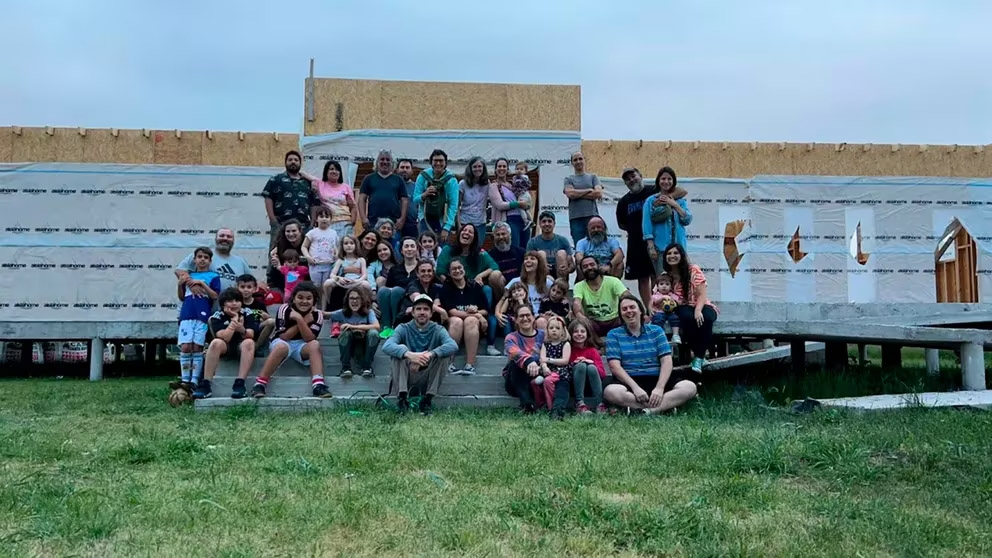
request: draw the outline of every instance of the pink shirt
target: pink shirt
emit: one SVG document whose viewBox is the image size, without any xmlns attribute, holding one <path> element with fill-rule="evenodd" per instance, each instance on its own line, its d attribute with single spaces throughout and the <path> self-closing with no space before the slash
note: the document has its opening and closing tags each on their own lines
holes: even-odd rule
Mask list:
<svg viewBox="0 0 992 558">
<path fill-rule="evenodd" d="M 353 220 L 351 215 L 350 204 L 355 204 L 353 188 L 349 185 L 345 183 L 330 184 L 330 183 L 315 180 L 311 183 L 316 187 L 318 196 L 323 206 L 331 210 L 332 213 L 331 222 L 348 222 Z"/>
</svg>

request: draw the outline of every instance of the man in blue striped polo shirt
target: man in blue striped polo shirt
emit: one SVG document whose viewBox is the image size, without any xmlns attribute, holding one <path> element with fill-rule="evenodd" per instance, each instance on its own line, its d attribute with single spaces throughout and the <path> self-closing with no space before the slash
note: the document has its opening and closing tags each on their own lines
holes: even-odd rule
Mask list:
<svg viewBox="0 0 992 558">
<path fill-rule="evenodd" d="M 670 410 L 682 405 L 695 397 L 697 390 L 695 382 L 688 376 L 673 372 L 672 352 L 663 329 L 653 324 L 645 324 L 643 318 L 645 314 L 641 301 L 628 291 L 620 297 L 618 308 L 622 321 L 622 325 L 609 331 L 606 342 L 606 358 L 614 380 L 603 392 L 604 400 L 621 408 L 638 409 L 647 414 L 654 414 Z"/>
</svg>

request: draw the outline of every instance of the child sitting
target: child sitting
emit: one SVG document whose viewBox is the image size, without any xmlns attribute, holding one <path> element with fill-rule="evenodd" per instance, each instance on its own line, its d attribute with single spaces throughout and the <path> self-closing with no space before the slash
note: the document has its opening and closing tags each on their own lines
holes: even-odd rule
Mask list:
<svg viewBox="0 0 992 558">
<path fill-rule="evenodd" d="M 169 387 L 174 390 L 180 388 L 192 393 L 202 377 L 204 360 L 203 350 L 208 329 L 209 318 L 212 313 L 213 302 L 221 288 L 220 276 L 215 272 L 210 270 L 213 252 L 209 247 L 198 247 L 194 252 L 193 263 L 195 270 L 178 278 L 177 295 L 182 302 L 179 315 L 178 342 L 180 349 L 181 378 L 179 382 L 170 382 Z"/>
<path fill-rule="evenodd" d="M 358 254 L 358 241 L 353 235 L 346 235 L 341 238 L 337 259 L 331 272 L 331 276 L 322 287 L 329 306 L 331 310 L 337 310 L 343 308 L 345 292 L 352 287 L 366 284 L 366 261 Z M 340 323 L 333 322 L 331 332 L 332 337 L 336 337 L 340 331 Z"/>
<path fill-rule="evenodd" d="M 538 407 L 543 399 L 551 413 L 551 419 L 560 420 L 564 417 L 565 406 L 571 393 L 572 368 L 570 364 L 571 352 L 568 333 L 563 319 L 557 316 L 552 316 L 548 321 L 545 341 L 542 347 L 540 357 L 541 375 L 532 382 L 532 388 Z"/>
<path fill-rule="evenodd" d="M 570 310 L 570 306 L 566 298 L 568 290 L 568 284 L 566 280 L 562 279 L 557 279 L 552 286 L 549 292 L 549 298 L 540 302 L 539 314 L 547 320 L 553 315 L 559 316 L 564 320 L 568 319 Z"/>
<path fill-rule="evenodd" d="M 527 286 L 520 282 L 516 282 L 507 290 L 504 296 L 499 302 L 495 310 L 495 316 L 500 325 L 503 327 L 506 335 L 510 334 L 513 330 L 513 317 L 517 315 L 517 310 L 524 305 L 530 305 L 528 290 Z"/>
<path fill-rule="evenodd" d="M 672 277 L 667 273 L 661 273 L 656 279 L 650 306 L 652 315 L 651 322 L 664 328 L 666 323 L 671 327 L 672 335 L 671 340 L 672 344 L 681 344 L 681 339 L 679 333 L 680 322 L 676 312 L 677 307 L 680 301 L 678 295 L 672 291 Z"/>
<path fill-rule="evenodd" d="M 275 325 L 275 320 L 268 314 L 267 307 L 263 299 L 265 295 L 259 296 L 257 281 L 253 275 L 249 274 L 245 274 L 237 277 L 237 287 L 243 298 L 242 303 L 243 307 L 253 313 L 256 321 L 259 322 L 259 334 L 256 340 L 256 351 L 267 349 L 267 344 Z"/>
<path fill-rule="evenodd" d="M 287 249 L 282 254 L 282 264 L 278 269 L 285 279 L 285 292 L 293 292 L 297 284 L 305 280 L 309 280 L 309 267 L 300 264 L 300 254 L 294 249 Z"/>
<path fill-rule="evenodd" d="M 594 412 L 589 408 L 594 405 L 597 413 L 606 413 L 608 408 L 602 403 L 603 381 L 607 378 L 603 362 L 598 349 L 601 343 L 592 326 L 584 317 L 576 317 L 569 326 L 571 350 L 571 360 L 576 409 L 579 414 L 588 415 Z M 590 396 L 589 404 L 586 403 L 585 396 L 588 392 Z"/>
</svg>

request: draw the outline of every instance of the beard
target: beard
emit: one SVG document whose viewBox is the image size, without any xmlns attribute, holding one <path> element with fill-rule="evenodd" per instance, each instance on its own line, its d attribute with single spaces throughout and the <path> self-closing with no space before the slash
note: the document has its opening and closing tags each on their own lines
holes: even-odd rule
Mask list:
<svg viewBox="0 0 992 558">
<path fill-rule="evenodd" d="M 628 185 L 630 192 L 635 193 L 635 194 L 640 192 L 643 188 L 643 183 L 640 181 L 636 182 L 636 183 Z"/>
<path fill-rule="evenodd" d="M 590 269 L 583 271 L 583 275 L 586 280 L 592 281 L 599 277 L 600 273 L 598 269 Z"/>
<path fill-rule="evenodd" d="M 230 251 L 233 246 L 232 242 L 221 241 L 216 243 L 216 247 L 217 251 L 222 253 Z"/>
<path fill-rule="evenodd" d="M 299 171 L 300 169 L 300 165 L 293 163 L 285 165 L 286 170 L 291 173 L 295 173 Z"/>
<path fill-rule="evenodd" d="M 509 251 L 510 249 L 511 244 L 508 242 L 498 242 L 494 244 L 494 245 L 496 249 L 497 250 L 501 252 Z"/>
<path fill-rule="evenodd" d="M 606 241 L 606 236 L 605 232 L 596 232 L 594 233 L 590 233 L 589 237 L 592 242 L 596 244 L 600 244 Z"/>
</svg>

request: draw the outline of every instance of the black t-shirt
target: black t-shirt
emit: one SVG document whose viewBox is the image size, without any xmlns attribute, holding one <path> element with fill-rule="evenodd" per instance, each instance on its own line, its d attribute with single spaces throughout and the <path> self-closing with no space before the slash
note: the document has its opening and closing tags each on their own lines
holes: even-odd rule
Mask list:
<svg viewBox="0 0 992 558">
<path fill-rule="evenodd" d="M 515 245 L 511 245 L 510 249 L 504 252 L 494 248 L 488 252 L 489 254 L 497 264 L 501 273 L 508 282 L 513 279 L 519 277 L 525 252 L 525 250 Z"/>
<path fill-rule="evenodd" d="M 283 304 L 277 312 L 276 319 L 276 328 L 275 336 L 279 337 L 297 323 L 289 318 L 292 309 L 290 304 Z M 310 312 L 312 319 L 308 327 L 315 337 L 319 335 L 323 324 L 323 314 L 315 309 Z M 302 334 L 298 332 L 289 340 L 302 340 Z"/>
<path fill-rule="evenodd" d="M 214 337 L 219 332 L 227 328 L 230 324 L 232 319 L 220 310 L 212 315 L 209 320 L 209 328 Z M 241 313 L 245 330 L 253 330 L 253 339 L 257 339 L 260 328 L 259 321 L 254 311 L 248 308 L 242 308 Z M 235 332 L 228 343 L 229 347 L 237 347 L 244 339 L 244 335 Z"/>
<path fill-rule="evenodd" d="M 416 274 L 417 266 L 410 272 L 408 273 L 406 269 L 405 264 L 401 262 L 401 263 L 393 265 L 389 270 L 386 276 L 386 282 L 385 286 L 390 288 L 399 287 L 406 288 L 411 280 L 415 280 L 417 276 Z"/>
<path fill-rule="evenodd" d="M 489 310 L 482 286 L 472 281 L 467 281 L 465 287 L 461 289 L 455 286 L 453 282 L 449 280 L 443 286 L 440 294 L 441 304 L 444 309 L 448 310 L 455 309 L 463 311 L 469 306 L 474 305 L 481 309 Z"/>
<path fill-rule="evenodd" d="M 543 314 L 547 312 L 551 312 L 563 318 L 566 318 L 569 312 L 569 302 L 565 299 L 559 302 L 554 302 L 549 299 L 546 299 L 541 301 L 538 313 Z"/>
<path fill-rule="evenodd" d="M 368 220 L 374 227 L 377 219 L 385 217 L 395 221 L 400 217 L 401 209 L 401 198 L 408 198 L 405 180 L 399 175 L 394 173 L 385 178 L 375 172 L 362 179 L 360 194 L 368 195 Z"/>
<path fill-rule="evenodd" d="M 646 198 L 657 192 L 657 187 L 653 185 L 645 185 L 639 193 L 629 192 L 622 197 L 618 203 L 616 210 L 616 218 L 619 228 L 627 232 L 628 255 L 631 251 L 631 247 L 638 244 L 643 245 L 642 215 L 643 211 L 643 204 Z"/>
<path fill-rule="evenodd" d="M 294 218 L 301 222 L 305 228 L 309 226 L 311 207 L 320 205 L 320 201 L 316 194 L 311 187 L 311 183 L 301 177 L 293 179 L 286 173 L 281 173 L 271 177 L 261 192 L 264 197 L 272 200 L 274 214 L 279 224 Z"/>
</svg>

